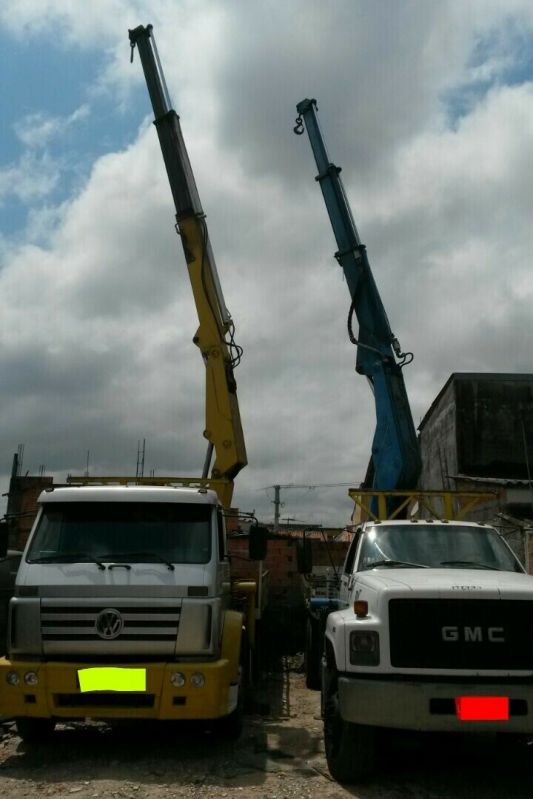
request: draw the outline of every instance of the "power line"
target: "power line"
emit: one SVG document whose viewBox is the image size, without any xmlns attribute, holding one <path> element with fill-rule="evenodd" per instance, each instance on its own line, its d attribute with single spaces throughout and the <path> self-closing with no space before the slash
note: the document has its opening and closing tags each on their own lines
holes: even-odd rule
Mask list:
<svg viewBox="0 0 533 799">
<path fill-rule="evenodd" d="M 281 501 L 281 489 L 303 489 L 312 490 L 318 488 L 341 487 L 353 486 L 353 482 L 344 482 L 342 483 L 314 484 L 303 485 L 299 484 L 279 484 L 266 487 L 260 490 L 274 489 L 274 500 L 271 501 L 274 505 L 274 531 L 275 533 L 279 531 L 280 514 L 280 508 L 284 505 Z"/>
</svg>

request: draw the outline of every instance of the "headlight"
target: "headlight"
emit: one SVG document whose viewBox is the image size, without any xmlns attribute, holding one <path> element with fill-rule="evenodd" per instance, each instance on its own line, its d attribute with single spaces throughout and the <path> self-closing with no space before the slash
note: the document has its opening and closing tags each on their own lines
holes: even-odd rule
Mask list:
<svg viewBox="0 0 533 799">
<path fill-rule="evenodd" d="M 379 665 L 380 660 L 379 645 L 379 634 L 375 631 L 360 630 L 352 631 L 350 635 L 350 663 L 353 665 L 368 665 L 375 666 Z"/>
<path fill-rule="evenodd" d="M 170 676 L 170 680 L 172 685 L 177 688 L 180 688 L 184 686 L 186 681 L 183 673 L 179 672 L 173 672 Z"/>
<path fill-rule="evenodd" d="M 202 687 L 205 683 L 205 678 L 203 674 L 198 672 L 192 674 L 190 680 L 192 685 L 196 687 Z"/>
<path fill-rule="evenodd" d="M 24 683 L 29 686 L 36 686 L 38 683 L 38 676 L 36 672 L 30 671 L 25 673 L 24 678 Z"/>
<path fill-rule="evenodd" d="M 18 673 L 14 671 L 10 671 L 6 676 L 6 680 L 9 685 L 16 686 L 20 683 L 20 678 Z"/>
</svg>

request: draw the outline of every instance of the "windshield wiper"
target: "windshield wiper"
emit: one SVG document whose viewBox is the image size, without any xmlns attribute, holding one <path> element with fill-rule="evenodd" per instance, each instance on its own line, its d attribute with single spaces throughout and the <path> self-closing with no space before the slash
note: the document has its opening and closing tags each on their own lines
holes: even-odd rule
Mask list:
<svg viewBox="0 0 533 799">
<path fill-rule="evenodd" d="M 73 553 L 58 553 L 54 555 L 44 556 L 27 560 L 30 563 L 73 563 L 87 561 L 93 562 L 98 566 L 100 570 L 105 570 L 105 565 L 97 557 L 85 552 L 77 552 Z"/>
<path fill-rule="evenodd" d="M 402 567 L 429 568 L 428 565 L 397 560 L 389 559 L 383 559 L 370 563 L 367 568 L 369 569 L 381 566 Z"/>
<path fill-rule="evenodd" d="M 118 559 L 128 560 L 130 558 L 150 558 L 154 560 L 166 564 L 169 570 L 174 571 L 175 567 L 173 563 L 157 553 L 151 552 L 128 552 L 126 553 L 112 553 L 99 556 L 103 560 L 108 561 Z"/>
<path fill-rule="evenodd" d="M 474 568 L 501 571 L 504 570 L 497 567 L 482 563 L 470 561 L 460 560 L 451 560 L 449 561 L 443 561 L 438 565 L 447 566 L 469 566 Z"/>
</svg>

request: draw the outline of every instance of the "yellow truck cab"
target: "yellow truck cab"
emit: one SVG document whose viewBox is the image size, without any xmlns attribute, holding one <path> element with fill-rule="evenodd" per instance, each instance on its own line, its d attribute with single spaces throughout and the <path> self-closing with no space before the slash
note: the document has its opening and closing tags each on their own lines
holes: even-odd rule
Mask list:
<svg viewBox="0 0 533 799">
<path fill-rule="evenodd" d="M 7 657 L 0 659 L 0 714 L 16 717 L 19 734 L 29 742 L 49 734 L 58 720 L 91 717 L 103 719 L 128 718 L 215 720 L 229 734 L 239 735 L 241 725 L 243 674 L 247 643 L 243 628 L 243 614 L 231 609 L 231 584 L 222 509 L 214 490 L 131 485 L 67 487 L 43 492 L 39 499 L 40 508 L 22 558 L 10 607 Z"/>
</svg>

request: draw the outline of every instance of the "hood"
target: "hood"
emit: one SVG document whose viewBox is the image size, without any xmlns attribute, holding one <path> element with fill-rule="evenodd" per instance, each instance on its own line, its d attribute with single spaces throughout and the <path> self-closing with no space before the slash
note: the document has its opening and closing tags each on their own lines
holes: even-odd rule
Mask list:
<svg viewBox="0 0 533 799">
<path fill-rule="evenodd" d="M 414 591 L 429 596 L 445 596 L 461 595 L 507 598 L 529 596 L 533 599 L 533 576 L 514 572 L 493 571 L 477 569 L 428 569 L 386 568 L 356 573 L 355 583 L 359 588 L 364 586 L 373 591 L 380 592 L 387 590 L 401 593 Z"/>
<path fill-rule="evenodd" d="M 31 568 L 20 568 L 16 583 L 17 588 L 38 586 L 40 596 L 89 596 L 93 597 L 106 596 L 148 596 L 153 595 L 181 597 L 189 596 L 191 586 L 197 589 L 207 586 L 209 581 L 206 566 L 202 564 L 175 565 L 175 570 L 169 570 L 165 564 L 153 563 L 131 563 L 129 569 L 121 568 L 100 570 L 95 563 L 79 563 L 55 564 L 31 564 Z"/>
</svg>

